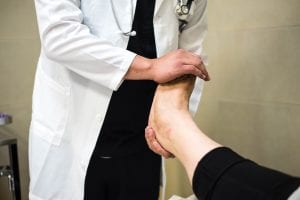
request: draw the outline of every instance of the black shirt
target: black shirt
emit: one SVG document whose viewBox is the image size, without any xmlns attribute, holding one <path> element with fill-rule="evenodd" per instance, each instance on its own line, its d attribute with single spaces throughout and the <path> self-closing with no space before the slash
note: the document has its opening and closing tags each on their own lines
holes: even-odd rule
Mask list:
<svg viewBox="0 0 300 200">
<path fill-rule="evenodd" d="M 110 102 L 96 146 L 94 153 L 99 156 L 122 156 L 146 150 L 148 148 L 144 136 L 144 130 L 148 123 L 148 118 L 154 94 L 157 84 L 153 81 L 144 80 L 140 81 L 132 80 L 125 80 L 117 91 L 113 93 Z M 153 23 L 153 17 L 155 5 L 155 0 L 137 0 L 137 3 L 133 22 L 132 29 L 136 31 L 137 35 L 129 38 L 127 49 L 140 55 L 149 58 L 157 58 L 156 51 Z"/>
</svg>

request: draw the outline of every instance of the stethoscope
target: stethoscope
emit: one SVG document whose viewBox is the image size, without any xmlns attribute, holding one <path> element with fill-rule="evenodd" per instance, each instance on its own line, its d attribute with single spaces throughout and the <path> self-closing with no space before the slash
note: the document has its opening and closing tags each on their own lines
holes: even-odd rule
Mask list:
<svg viewBox="0 0 300 200">
<path fill-rule="evenodd" d="M 182 32 L 184 30 L 188 23 L 187 19 L 191 13 L 190 14 L 192 4 L 194 0 L 178 0 L 177 4 L 175 8 L 175 12 L 177 15 L 179 22 L 179 31 Z"/>
<path fill-rule="evenodd" d="M 177 0 L 177 4 L 175 8 L 175 12 L 178 18 L 179 22 L 179 31 L 181 32 L 184 30 L 188 23 L 187 18 L 189 17 L 191 9 L 192 4 L 194 0 Z M 115 20 L 118 27 L 118 28 L 124 36 L 128 36 L 128 37 L 132 36 L 136 36 L 136 31 L 132 30 L 127 31 L 123 31 L 123 29 L 122 29 L 118 19 L 117 20 L 117 15 L 115 9 L 114 1 L 112 0 L 110 0 L 111 4 L 114 17 L 115 15 Z M 134 13 L 133 8 L 133 0 L 131 0 L 131 9 L 132 7 L 131 14 L 131 22 L 133 22 L 133 17 Z"/>
<path fill-rule="evenodd" d="M 183 17 L 184 15 L 184 17 L 189 15 L 191 7 L 193 0 L 178 0 L 175 10 L 175 11 L 179 18 Z"/>
</svg>

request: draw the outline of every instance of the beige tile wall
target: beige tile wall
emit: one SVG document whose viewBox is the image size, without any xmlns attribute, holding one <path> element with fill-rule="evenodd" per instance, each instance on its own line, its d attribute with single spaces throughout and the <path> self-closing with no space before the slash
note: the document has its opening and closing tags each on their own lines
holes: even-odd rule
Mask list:
<svg viewBox="0 0 300 200">
<path fill-rule="evenodd" d="M 263 1 L 255 0 L 250 1 L 234 0 L 209 0 L 209 30 L 206 47 L 210 58 L 209 70 L 213 79 L 206 85 L 200 109 L 196 116 L 196 120 L 201 128 L 211 136 L 224 144 L 232 147 L 244 155 L 258 162 L 295 175 L 300 175 L 300 141 L 300 78 L 300 67 L 298 63 L 298 58 L 300 54 L 300 0 L 267 0 Z M 1 132 L 14 135 L 18 138 L 21 173 L 23 199 L 27 199 L 28 182 L 27 140 L 30 115 L 31 94 L 34 72 L 39 50 L 39 45 L 33 1 L 29 0 L 0 0 L 0 111 L 9 113 L 14 116 L 14 123 L 6 128 L 0 127 Z M 188 182 L 182 168 L 176 160 L 169 160 L 167 164 L 169 185 L 167 189 L 167 197 L 176 194 L 185 196 L 191 193 Z M 8 199 L 6 192 L 7 187 L 6 181 L 0 179 L 0 199 Z M 0 165 L 7 162 L 7 152 L 0 148 Z"/>
</svg>

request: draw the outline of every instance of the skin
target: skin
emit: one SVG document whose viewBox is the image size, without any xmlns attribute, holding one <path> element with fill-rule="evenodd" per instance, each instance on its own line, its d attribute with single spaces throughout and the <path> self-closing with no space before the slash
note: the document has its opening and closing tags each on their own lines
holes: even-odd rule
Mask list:
<svg viewBox="0 0 300 200">
<path fill-rule="evenodd" d="M 177 157 L 184 167 L 191 182 L 196 167 L 199 161 L 210 151 L 221 146 L 221 145 L 207 137 L 197 126 L 188 110 L 189 99 L 192 92 L 195 80 L 195 76 L 187 75 L 168 83 L 159 85 L 156 91 L 151 110 L 149 118 L 149 125 L 146 129 L 146 139 L 149 146 L 153 151 L 159 154 L 166 154 L 166 152 Z"/>
<path fill-rule="evenodd" d="M 205 66 L 203 63 L 201 58 L 197 55 L 188 51 L 182 49 L 178 49 L 167 54 L 159 58 L 154 59 L 150 59 L 137 55 L 134 59 L 126 75 L 125 74 L 125 79 L 132 80 L 152 80 L 158 83 L 165 83 L 173 80 L 186 74 L 192 74 L 206 81 L 211 80 Z"/>
</svg>

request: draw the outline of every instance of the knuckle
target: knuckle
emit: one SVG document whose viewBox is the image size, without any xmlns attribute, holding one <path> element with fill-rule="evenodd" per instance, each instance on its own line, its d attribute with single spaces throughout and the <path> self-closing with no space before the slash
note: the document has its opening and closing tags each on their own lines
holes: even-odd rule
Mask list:
<svg viewBox="0 0 300 200">
<path fill-rule="evenodd" d="M 176 52 L 179 56 L 183 56 L 185 52 L 186 51 L 182 49 L 178 49 Z"/>
<path fill-rule="evenodd" d="M 181 57 L 177 57 L 175 61 L 178 65 L 176 66 L 180 66 L 183 65 L 184 62 L 182 58 L 181 60 Z"/>
<path fill-rule="evenodd" d="M 196 68 L 194 66 L 190 65 L 185 65 L 184 69 L 185 67 L 185 71 L 190 72 L 195 72 L 196 70 Z"/>
</svg>

